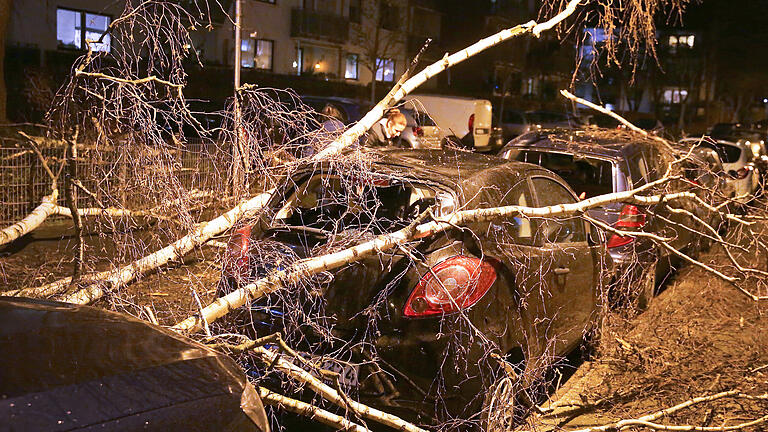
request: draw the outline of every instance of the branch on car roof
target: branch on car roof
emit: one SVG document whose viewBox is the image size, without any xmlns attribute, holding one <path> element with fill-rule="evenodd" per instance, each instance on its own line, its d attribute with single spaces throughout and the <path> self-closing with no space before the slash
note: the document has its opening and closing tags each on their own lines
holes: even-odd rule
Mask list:
<svg viewBox="0 0 768 432">
<path fill-rule="evenodd" d="M 426 237 L 466 224 L 521 216 L 535 218 L 550 217 L 579 216 L 588 210 L 612 203 L 625 203 L 647 205 L 697 198 L 693 192 L 681 192 L 662 195 L 640 195 L 676 178 L 666 177 L 632 190 L 604 195 L 573 203 L 538 208 L 519 206 L 510 206 L 458 211 L 414 227 L 407 227 L 395 232 L 378 236 L 374 239 L 344 250 L 318 257 L 301 260 L 285 269 L 272 272 L 265 277 L 242 287 L 215 301 L 203 309 L 202 316 L 194 315 L 176 324 L 172 329 L 182 332 L 195 332 L 200 331 L 204 316 L 206 322 L 212 322 L 251 301 L 281 289 L 285 286 L 297 283 L 315 274 L 334 269 L 359 260 L 363 257 L 393 249 L 407 242 Z"/>
<path fill-rule="evenodd" d="M 559 91 L 565 98 L 588 107 L 613 118 L 625 125 L 631 131 L 658 142 L 670 149 L 676 152 L 674 148 L 668 140 L 650 133 L 636 126 L 618 114 L 608 109 L 576 96 L 566 90 L 563 89 Z"/>
</svg>

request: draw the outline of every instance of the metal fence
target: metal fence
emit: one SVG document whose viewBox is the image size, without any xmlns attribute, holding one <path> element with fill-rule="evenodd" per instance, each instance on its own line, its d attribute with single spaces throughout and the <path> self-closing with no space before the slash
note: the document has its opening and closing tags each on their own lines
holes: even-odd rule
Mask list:
<svg viewBox="0 0 768 432">
<path fill-rule="evenodd" d="M 82 208 L 98 206 L 96 200 L 106 206 L 121 206 L 132 209 L 147 208 L 153 201 L 157 187 L 171 187 L 176 193 L 195 189 L 209 191 L 220 197 L 223 193 L 222 186 L 227 184 L 222 180 L 226 177 L 228 162 L 219 145 L 208 142 L 191 142 L 169 151 L 165 148 L 161 153 L 162 161 L 153 162 L 152 155 L 132 155 L 129 150 L 78 149 L 77 177 L 85 187 L 95 195 L 95 199 L 82 192 L 78 192 L 77 207 Z M 43 196 L 50 193 L 51 181 L 38 157 L 30 150 L 0 141 L 0 227 L 20 220 L 39 205 Z M 40 150 L 55 172 L 64 158 L 64 150 L 60 148 L 44 148 Z M 64 197 L 60 194 L 60 204 L 64 205 Z M 59 181 L 60 189 L 64 182 L 63 177 Z"/>
</svg>

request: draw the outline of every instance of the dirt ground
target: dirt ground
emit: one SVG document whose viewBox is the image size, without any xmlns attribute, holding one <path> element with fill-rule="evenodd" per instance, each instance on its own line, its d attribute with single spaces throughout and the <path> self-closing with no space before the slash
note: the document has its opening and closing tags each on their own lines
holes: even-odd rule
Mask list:
<svg viewBox="0 0 768 432">
<path fill-rule="evenodd" d="M 740 292 L 731 284 L 698 267 L 689 265 L 684 267 L 668 281 L 646 311 L 630 320 L 614 316 L 605 324 L 599 347 L 593 359 L 583 364 L 573 377 L 544 405 L 554 411 L 530 419 L 528 424 L 544 430 L 553 429 L 576 430 L 628 419 L 635 419 L 692 399 L 725 391 L 737 390 L 749 395 L 768 395 L 768 301 L 756 302 Z M 670 416 L 660 417 L 655 423 L 670 425 L 691 425 L 713 427 L 743 423 L 768 414 L 768 401 L 737 398 L 724 399 L 695 405 Z M 701 257 L 704 263 L 723 263 L 727 259 L 721 248 L 713 248 Z M 764 288 L 754 280 L 741 284 L 747 289 L 765 294 Z M 768 424 L 762 424 L 752 430 L 768 430 Z M 749 259 L 765 259 L 760 254 Z"/>
<path fill-rule="evenodd" d="M 532 418 L 529 425 L 541 429 L 561 428 L 574 429 L 642 416 L 694 398 L 727 390 L 738 390 L 750 395 L 768 393 L 768 301 L 759 303 L 748 298 L 730 284 L 697 267 L 687 265 L 665 284 L 664 289 L 645 312 L 631 319 L 613 316 L 605 322 L 601 341 L 593 359 L 585 364 L 553 397 L 555 409 L 550 413 Z M 193 290 L 203 304 L 214 298 L 219 271 L 216 248 L 206 247 L 192 255 L 183 266 L 178 266 L 147 276 L 120 293 L 120 300 L 101 300 L 101 305 L 149 319 L 150 310 L 161 324 L 170 324 L 199 308 Z M 38 285 L 69 274 L 71 266 L 66 257 L 73 246 L 71 230 L 66 222 L 52 222 L 21 241 L 0 250 L 0 291 Z M 667 424 L 693 424 L 701 426 L 718 426 L 748 421 L 768 414 L 768 401 L 729 398 L 693 406 L 674 415 L 660 418 L 657 422 Z M 115 255 L 112 236 L 92 235 L 87 238 L 88 254 Z M 726 259 L 722 249 L 715 247 L 701 257 L 705 263 L 722 263 Z M 753 261 L 765 268 L 765 256 L 746 254 L 744 258 Z M 742 285 L 756 292 L 766 289 L 755 280 Z M 109 267 L 109 260 L 92 263 L 90 271 Z M 145 245 L 160 244 L 164 239 L 146 237 Z M 768 430 L 768 424 L 764 424 L 756 430 Z"/>
</svg>

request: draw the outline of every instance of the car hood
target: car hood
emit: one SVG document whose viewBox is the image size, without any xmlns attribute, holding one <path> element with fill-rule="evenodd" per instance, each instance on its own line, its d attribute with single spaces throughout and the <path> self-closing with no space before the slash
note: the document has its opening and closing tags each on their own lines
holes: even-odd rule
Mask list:
<svg viewBox="0 0 768 432">
<path fill-rule="evenodd" d="M 188 405 L 204 401 L 228 401 L 229 413 L 241 417 L 244 413 L 261 432 L 270 430 L 259 395 L 232 359 L 180 335 L 128 316 L 92 307 L 20 298 L 0 297 L 0 385 L 0 419 L 5 419 L 20 430 L 66 430 L 104 424 L 120 419 L 125 423 L 130 423 L 130 418 L 145 415 L 175 406 Z M 211 418 L 216 414 L 216 404 L 212 403 Z"/>
</svg>

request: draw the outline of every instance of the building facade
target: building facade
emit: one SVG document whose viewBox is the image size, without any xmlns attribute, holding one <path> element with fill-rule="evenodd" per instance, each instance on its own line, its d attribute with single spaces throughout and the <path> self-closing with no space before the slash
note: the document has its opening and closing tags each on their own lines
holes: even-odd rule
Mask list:
<svg viewBox="0 0 768 432">
<path fill-rule="evenodd" d="M 240 47 L 235 47 L 234 26 L 235 0 L 209 2 L 211 17 L 202 17 L 203 24 L 210 18 L 212 26 L 195 30 L 190 37 L 204 68 L 188 67 L 190 84 L 187 94 L 206 99 L 226 98 L 231 92 L 235 49 L 241 49 L 242 82 L 277 88 L 294 88 L 300 93 L 309 93 L 356 97 L 373 97 L 388 90 L 407 68 L 412 57 L 427 37 L 439 43 L 443 16 L 436 0 L 241 0 L 242 19 Z M 92 46 L 94 50 L 109 51 L 118 48 L 109 34 L 102 36 L 111 22 L 123 13 L 124 1 L 106 0 L 26 0 L 13 2 L 7 37 L 7 80 L 9 88 L 9 108 L 27 109 L 25 89 L 31 75 L 41 75 L 53 92 L 64 82 L 75 59 L 87 49 L 86 40 L 101 40 Z M 38 112 L 35 116 L 25 113 L 18 120 L 37 120 L 42 115 Z M 433 50 L 432 58 L 438 58 L 437 50 Z M 45 111 L 42 102 L 38 111 Z"/>
</svg>

